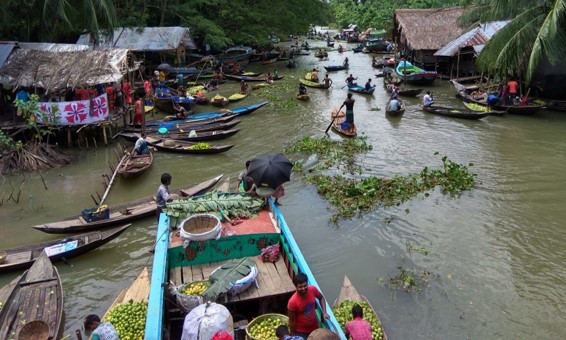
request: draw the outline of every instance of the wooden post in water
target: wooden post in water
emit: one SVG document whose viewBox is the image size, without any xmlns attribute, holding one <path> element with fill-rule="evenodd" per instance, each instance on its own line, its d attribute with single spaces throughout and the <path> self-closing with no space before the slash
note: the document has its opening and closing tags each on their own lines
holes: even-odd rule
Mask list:
<svg viewBox="0 0 566 340">
<path fill-rule="evenodd" d="M 459 74 L 460 58 L 460 49 L 458 52 L 457 63 L 457 65 L 456 78 L 459 79 Z"/>
</svg>

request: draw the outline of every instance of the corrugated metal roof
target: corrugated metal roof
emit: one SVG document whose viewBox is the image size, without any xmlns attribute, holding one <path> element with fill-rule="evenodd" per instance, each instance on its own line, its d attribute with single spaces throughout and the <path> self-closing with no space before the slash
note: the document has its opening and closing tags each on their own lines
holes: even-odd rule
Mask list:
<svg viewBox="0 0 566 340">
<path fill-rule="evenodd" d="M 502 28 L 510 21 L 497 21 L 478 25 L 479 26 L 467 32 L 450 42 L 435 53 L 434 56 L 438 56 L 451 57 L 456 55 L 463 47 L 477 46 L 479 45 L 483 46 Z"/>
<path fill-rule="evenodd" d="M 16 44 L 14 43 L 6 43 L 4 44 L 0 44 L 0 68 L 4 64 L 10 55 L 12 51 L 16 46 Z"/>
<path fill-rule="evenodd" d="M 147 27 L 140 31 L 135 28 L 119 28 L 115 29 L 112 39 L 105 39 L 97 45 L 97 48 L 123 48 L 135 51 L 155 51 L 153 52 L 176 50 L 180 44 L 184 44 L 186 48 L 193 49 L 197 48 L 190 36 L 188 28 L 180 27 Z M 78 44 L 93 46 L 89 34 L 82 34 L 76 43 Z"/>
<path fill-rule="evenodd" d="M 17 45 L 24 49 L 28 49 L 35 50 L 53 52 L 68 52 L 85 51 L 91 48 L 87 45 L 67 44 L 45 43 L 25 43 L 21 42 Z"/>
</svg>

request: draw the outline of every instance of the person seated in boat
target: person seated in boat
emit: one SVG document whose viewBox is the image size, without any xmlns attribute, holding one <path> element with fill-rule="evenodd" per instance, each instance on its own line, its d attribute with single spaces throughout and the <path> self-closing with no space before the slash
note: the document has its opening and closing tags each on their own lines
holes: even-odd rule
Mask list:
<svg viewBox="0 0 566 340">
<path fill-rule="evenodd" d="M 344 61 L 342 66 L 344 67 L 348 67 L 349 65 L 349 59 L 346 57 Z"/>
<path fill-rule="evenodd" d="M 434 101 L 434 99 L 430 91 L 427 91 L 424 97 L 423 98 L 423 106 L 425 107 L 429 107 L 433 105 Z"/>
<path fill-rule="evenodd" d="M 187 118 L 188 114 L 188 113 L 185 108 L 180 105 L 179 103 L 172 100 L 174 110 L 176 111 L 175 115 L 177 119 L 181 119 L 183 120 Z"/>
<path fill-rule="evenodd" d="M 487 106 L 491 108 L 491 107 L 495 106 L 499 102 L 499 98 L 498 96 L 494 94 L 490 94 L 487 98 L 486 102 Z"/>
<path fill-rule="evenodd" d="M 339 112 L 341 111 L 343 107 L 346 107 L 346 113 L 345 120 L 348 125 L 348 129 L 347 131 L 352 134 L 355 130 L 354 119 L 354 112 L 353 110 L 355 101 L 352 97 L 352 93 L 348 93 L 347 98 L 344 102 L 340 107 L 338 111 Z"/>
<path fill-rule="evenodd" d="M 350 86 L 356 85 L 357 84 L 353 82 L 358 79 L 357 77 L 355 78 L 351 73 L 350 75 L 346 80 L 347 85 Z"/>
<path fill-rule="evenodd" d="M 298 86 L 299 94 L 300 95 L 305 95 L 307 94 L 307 90 L 305 86 L 301 83 L 299 81 L 299 88 Z"/>
<path fill-rule="evenodd" d="M 268 73 L 266 77 L 266 81 L 268 84 L 272 84 L 274 81 L 274 77 L 270 74 L 272 73 Z"/>
<path fill-rule="evenodd" d="M 333 82 L 331 78 L 329 78 L 328 74 L 326 74 L 323 80 L 324 85 L 328 88 L 332 85 Z"/>
<path fill-rule="evenodd" d="M 388 42 L 386 47 L 386 51 L 387 53 L 391 53 L 391 52 L 393 49 L 393 45 L 389 42 Z"/>
<path fill-rule="evenodd" d="M 319 80 L 318 76 L 318 72 L 314 67 L 313 70 L 311 72 L 311 81 L 314 82 L 318 82 Z"/>
<path fill-rule="evenodd" d="M 240 83 L 240 93 L 243 94 L 247 94 L 248 92 L 248 84 L 242 79 Z"/>
<path fill-rule="evenodd" d="M 388 111 L 399 111 L 401 108 L 401 104 L 399 100 L 395 98 L 390 100 L 388 108 Z"/>
<path fill-rule="evenodd" d="M 378 66 L 377 65 L 377 61 L 375 57 L 376 56 L 372 57 L 372 67 Z"/>
<path fill-rule="evenodd" d="M 308 284 L 308 277 L 303 273 L 299 273 L 293 278 L 293 282 L 296 288 L 296 292 L 290 298 L 287 305 L 289 321 L 289 326 L 290 334 L 307 339 L 311 332 L 319 328 L 316 310 L 316 299 L 318 299 L 322 310 L 322 320 L 326 320 L 328 316 L 326 309 L 326 300 L 320 291 L 314 286 Z"/>
<path fill-rule="evenodd" d="M 87 334 L 91 333 L 90 334 L 90 339 L 95 340 L 118 340 L 119 336 L 115 328 L 111 323 L 107 322 L 101 323 L 100 316 L 93 314 L 86 316 L 84 320 L 84 328 Z M 82 338 L 79 331 L 77 331 L 77 337 L 82 340 Z"/>
<path fill-rule="evenodd" d="M 196 90 L 194 93 L 195 96 L 199 98 L 203 98 L 204 97 L 203 93 L 199 90 Z"/>
<path fill-rule="evenodd" d="M 397 99 L 399 95 L 399 88 L 393 84 L 392 89 L 391 99 Z"/>
<path fill-rule="evenodd" d="M 150 152 L 147 141 L 146 140 L 146 134 L 142 133 L 136 142 L 134 148 L 135 153 L 138 155 L 148 154 Z"/>
<path fill-rule="evenodd" d="M 346 323 L 345 328 L 345 332 L 346 338 L 350 338 L 353 340 L 372 340 L 372 328 L 371 324 L 363 319 L 363 308 L 357 304 L 352 307 L 352 312 L 353 320 Z"/>
<path fill-rule="evenodd" d="M 368 80 L 365 85 L 365 90 L 368 91 L 372 90 L 375 86 L 372 86 L 371 81 L 373 80 L 369 79 Z"/>
<path fill-rule="evenodd" d="M 289 334 L 289 330 L 287 326 L 285 325 L 281 325 L 278 327 L 277 328 L 275 333 L 278 339 L 279 340 L 303 340 L 303 338 L 299 336 L 292 336 Z"/>
</svg>

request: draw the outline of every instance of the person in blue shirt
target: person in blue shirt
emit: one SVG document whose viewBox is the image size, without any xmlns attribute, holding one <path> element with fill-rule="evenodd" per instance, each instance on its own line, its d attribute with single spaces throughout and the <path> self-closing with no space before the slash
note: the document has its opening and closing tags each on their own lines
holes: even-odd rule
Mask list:
<svg viewBox="0 0 566 340">
<path fill-rule="evenodd" d="M 16 94 L 16 100 L 26 103 L 29 101 L 30 97 L 29 93 L 23 88 L 21 88 Z M 19 107 L 17 109 L 17 116 L 22 116 L 23 114 L 23 108 Z"/>
<path fill-rule="evenodd" d="M 497 95 L 493 94 L 492 94 L 487 97 L 487 105 L 488 107 L 492 107 L 496 105 L 498 102 L 499 101 L 499 97 Z"/>
<path fill-rule="evenodd" d="M 368 80 L 365 85 L 365 90 L 368 91 L 369 91 L 374 88 L 371 83 L 371 79 L 368 79 Z"/>
<path fill-rule="evenodd" d="M 277 327 L 276 332 L 275 332 L 278 339 L 279 340 L 304 340 L 304 338 L 300 336 L 293 336 L 289 335 L 289 330 L 287 326 L 285 325 L 279 325 L 281 326 Z"/>
</svg>

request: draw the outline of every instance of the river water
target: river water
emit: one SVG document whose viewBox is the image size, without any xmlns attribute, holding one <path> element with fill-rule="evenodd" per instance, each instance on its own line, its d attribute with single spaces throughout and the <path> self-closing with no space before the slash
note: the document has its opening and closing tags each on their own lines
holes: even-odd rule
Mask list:
<svg viewBox="0 0 566 340">
<path fill-rule="evenodd" d="M 386 119 L 383 109 L 388 97 L 381 85 L 382 79 L 374 79 L 378 86 L 374 97 L 355 95 L 358 132 L 366 136 L 374 149 L 358 159 L 364 170 L 363 176 L 385 176 L 404 175 L 441 165 L 440 156 L 445 155 L 459 163 L 474 163 L 472 170 L 478 175 L 476 188 L 457 197 L 446 196 L 436 189 L 428 198 L 423 195 L 395 207 L 380 207 L 362 216 L 332 224 L 333 208 L 317 195 L 314 186 L 303 184 L 296 175 L 288 186 L 282 210 L 314 274 L 330 302 L 337 297 L 344 275 L 348 275 L 360 292 L 367 296 L 378 311 L 390 339 L 432 338 L 441 339 L 474 338 L 562 338 L 566 327 L 566 247 L 566 181 L 564 177 L 566 162 L 566 115 L 545 110 L 531 117 L 515 116 L 491 117 L 478 121 L 466 121 L 425 114 L 419 110 L 420 98 L 406 100 L 408 110 L 401 119 Z M 153 167 L 141 177 L 130 181 L 119 179 L 112 189 L 107 204 L 115 204 L 154 194 L 161 174 L 166 171 L 173 175 L 173 187 L 194 183 L 222 173 L 235 179 L 247 159 L 265 152 L 280 152 L 285 146 L 307 135 L 321 136 L 329 121 L 329 111 L 343 101 L 347 93 L 343 87 L 347 72 L 341 71 L 330 74 L 336 83 L 329 91 L 308 89 L 312 99 L 290 110 L 271 105 L 242 118 L 241 131 L 233 137 L 221 142 L 237 144 L 230 152 L 209 156 L 193 156 L 156 153 Z M 93 205 L 89 194 L 102 191 L 101 176 L 115 159 L 113 147 L 100 147 L 96 150 L 73 151 L 75 161 L 69 166 L 44 172 L 47 191 L 38 176 L 31 176 L 24 185 L 19 204 L 7 203 L 0 207 L 1 249 L 56 238 L 31 229 L 31 225 L 60 220 Z M 120 290 L 130 285 L 144 266 L 152 264 L 150 254 L 156 231 L 154 219 L 150 218 L 136 223 L 117 239 L 93 252 L 57 265 L 62 277 L 65 293 L 65 335 L 74 333 L 87 313 L 103 314 Z M 347 55 L 351 65 L 349 72 L 359 77 L 362 84 L 377 71 L 371 68 L 371 56 L 349 51 L 341 55 L 334 50 L 322 65 L 339 64 Z M 386 284 L 389 278 L 399 274 L 399 267 L 418 272 L 430 271 L 428 284 L 416 293 L 390 289 Z M 313 55 L 298 57 L 298 68 L 286 69 L 284 61 L 274 65 L 292 86 L 306 71 L 319 63 Z M 459 105 L 449 82 L 439 81 L 431 88 L 438 103 Z M 18 189 L 22 177 L 5 177 L 0 184 L 5 198 L 11 190 L 10 183 Z M 220 87 L 220 93 L 227 96 L 237 91 L 238 83 L 228 83 Z M 273 65 L 250 64 L 248 70 L 273 71 Z M 259 102 L 261 98 L 251 96 L 232 106 L 237 107 Z M 0 285 L 10 282 L 18 273 L 0 275 Z M 412 251 L 410 246 L 426 248 L 428 254 Z M 294 92 L 283 96 L 278 102 L 293 98 Z M 211 106 L 198 108 L 200 112 L 214 111 Z"/>
</svg>

